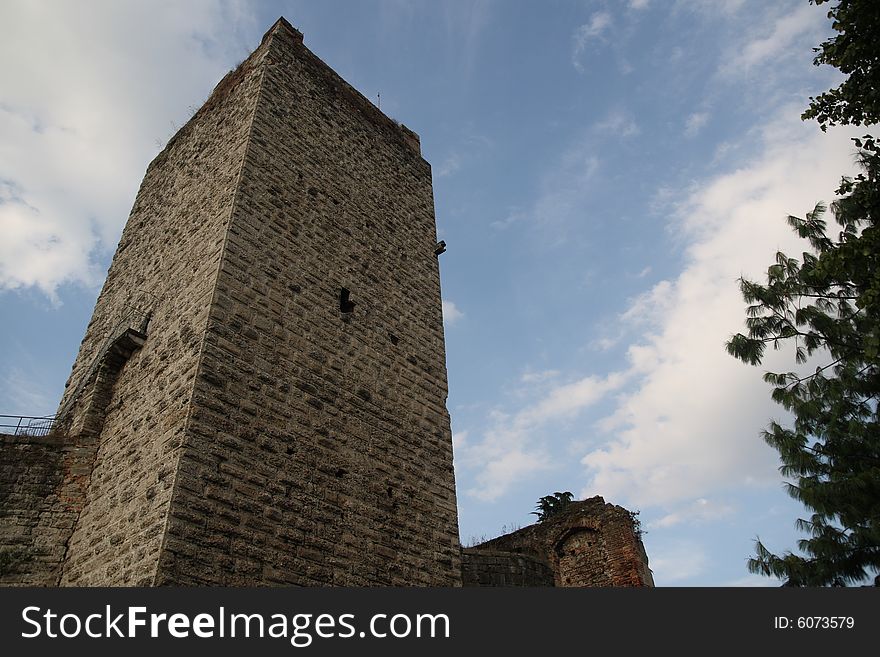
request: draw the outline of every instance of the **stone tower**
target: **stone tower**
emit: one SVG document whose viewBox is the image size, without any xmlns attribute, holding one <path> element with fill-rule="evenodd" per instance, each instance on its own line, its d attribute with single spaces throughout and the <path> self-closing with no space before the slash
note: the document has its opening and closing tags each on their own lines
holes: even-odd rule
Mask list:
<svg viewBox="0 0 880 657">
<path fill-rule="evenodd" d="M 417 135 L 384 115 L 303 45 L 301 34 L 282 18 L 266 34 L 257 50 L 219 83 L 208 100 L 149 165 L 59 407 L 59 425 L 67 436 L 93 437 L 96 454 L 83 505 L 70 536 L 59 581 L 68 585 L 204 584 L 209 585 L 459 585 L 461 574 L 438 267 L 430 165 L 421 157 Z"/>
</svg>

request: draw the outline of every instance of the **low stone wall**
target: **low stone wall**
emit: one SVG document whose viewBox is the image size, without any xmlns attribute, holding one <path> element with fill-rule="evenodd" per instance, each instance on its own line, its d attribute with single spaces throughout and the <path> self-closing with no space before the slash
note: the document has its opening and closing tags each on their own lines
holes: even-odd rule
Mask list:
<svg viewBox="0 0 880 657">
<path fill-rule="evenodd" d="M 96 453 L 95 442 L 88 439 L 73 439 L 56 436 L 35 437 L 0 435 L 0 586 L 57 586 L 67 544 L 78 516 L 85 502 L 85 495 Z"/>
<path fill-rule="evenodd" d="M 554 587 L 554 573 L 548 563 L 534 556 L 496 550 L 485 550 L 473 548 L 465 548 L 462 552 L 462 585 L 484 587 Z"/>
</svg>

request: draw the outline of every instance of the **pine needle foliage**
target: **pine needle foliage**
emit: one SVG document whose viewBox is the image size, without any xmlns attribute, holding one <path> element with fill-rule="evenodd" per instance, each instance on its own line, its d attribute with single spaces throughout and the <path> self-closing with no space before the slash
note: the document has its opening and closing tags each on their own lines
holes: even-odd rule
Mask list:
<svg viewBox="0 0 880 657">
<path fill-rule="evenodd" d="M 757 540 L 755 556 L 747 562 L 751 572 L 785 579 L 792 586 L 854 585 L 880 570 L 880 364 L 880 210 L 880 147 L 871 135 L 854 140 L 861 172 L 854 177 L 843 177 L 830 208 L 820 203 L 803 218 L 788 216 L 788 224 L 808 246 L 799 259 L 778 252 L 763 284 L 741 278 L 740 289 L 746 304 L 746 334 L 735 334 L 725 346 L 731 355 L 753 366 L 762 363 L 767 346 L 793 345 L 795 362 L 820 361 L 811 373 L 767 372 L 763 379 L 773 387 L 771 398 L 794 416 L 792 427 L 772 422 L 762 436 L 779 454 L 788 492 L 811 512 L 810 518 L 797 520 L 797 528 L 807 536 L 798 542 L 799 554 L 789 551 L 777 556 Z M 840 0 L 828 13 L 837 36 L 819 46 L 815 64 L 832 64 L 850 76 L 838 87 L 814 99 L 802 118 L 816 118 L 823 130 L 829 125 L 877 123 L 880 113 L 880 3 L 874 0 Z M 833 231 L 826 222 L 829 209 L 834 220 Z M 812 0 L 818 6 L 827 0 Z"/>
<path fill-rule="evenodd" d="M 567 491 L 565 492 L 556 492 L 551 495 L 544 496 L 539 499 L 536 506 L 536 511 L 531 514 L 538 516 L 538 522 L 542 522 L 555 515 L 561 511 L 573 501 L 573 493 Z"/>
</svg>

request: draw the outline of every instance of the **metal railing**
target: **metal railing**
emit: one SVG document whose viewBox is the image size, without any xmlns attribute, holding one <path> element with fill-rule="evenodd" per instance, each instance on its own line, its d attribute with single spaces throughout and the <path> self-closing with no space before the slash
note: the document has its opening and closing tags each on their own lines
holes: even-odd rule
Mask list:
<svg viewBox="0 0 880 657">
<path fill-rule="evenodd" d="M 22 416 L 4 415 L 0 414 L 0 433 L 9 435 L 18 436 L 41 437 L 46 436 L 52 428 L 55 419 L 55 415 L 38 417 L 36 416 Z"/>
</svg>

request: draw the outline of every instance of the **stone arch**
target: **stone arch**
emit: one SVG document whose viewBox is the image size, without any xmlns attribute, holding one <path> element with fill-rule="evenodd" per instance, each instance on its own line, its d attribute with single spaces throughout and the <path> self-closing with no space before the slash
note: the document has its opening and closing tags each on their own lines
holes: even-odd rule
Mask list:
<svg viewBox="0 0 880 657">
<path fill-rule="evenodd" d="M 582 587 L 611 586 L 612 582 L 608 570 L 608 556 L 604 538 L 600 529 L 596 527 L 583 526 L 570 528 L 558 537 L 554 544 L 554 555 L 557 566 L 556 570 L 557 586 L 568 587 Z"/>
</svg>

